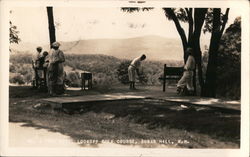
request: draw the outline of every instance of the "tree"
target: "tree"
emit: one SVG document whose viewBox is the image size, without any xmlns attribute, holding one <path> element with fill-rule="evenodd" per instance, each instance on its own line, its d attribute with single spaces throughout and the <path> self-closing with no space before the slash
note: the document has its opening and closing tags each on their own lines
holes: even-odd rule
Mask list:
<svg viewBox="0 0 250 157">
<path fill-rule="evenodd" d="M 216 88 L 217 86 L 216 94 L 220 96 L 227 97 L 227 98 L 240 99 L 241 89 L 241 18 L 239 17 L 235 19 L 234 23 L 229 26 L 226 30 L 221 39 L 221 40 L 218 52 L 217 65 L 217 73 Z M 225 69 L 227 70 L 225 73 Z"/>
<path fill-rule="evenodd" d="M 173 20 L 173 21 L 175 24 L 177 30 L 181 39 L 183 48 L 184 55 L 184 62 L 186 62 L 187 58 L 187 54 L 185 54 L 185 51 L 188 46 L 188 42 L 184 29 L 181 27 L 180 22 L 180 21 L 184 22 L 188 22 L 186 21 L 190 20 L 189 25 L 189 31 L 192 31 L 193 29 L 193 28 L 192 24 L 193 20 L 191 16 L 188 16 L 189 18 L 188 20 L 187 16 L 187 15 L 183 8 L 178 9 L 172 8 L 163 8 L 164 11 L 167 19 L 169 20 Z M 189 32 L 189 37 L 191 37 L 192 32 Z M 192 13 L 192 10 L 190 10 L 189 14 Z"/>
<path fill-rule="evenodd" d="M 56 41 L 55 28 L 54 22 L 53 11 L 53 7 L 47 7 L 48 22 L 49 30 L 50 44 L 51 46 L 52 44 L 52 43 Z"/>
<path fill-rule="evenodd" d="M 18 35 L 19 33 L 18 29 L 17 31 L 17 26 L 13 25 L 11 21 L 9 21 L 10 26 L 9 31 L 9 40 L 10 44 L 13 43 L 18 44 L 21 40 Z"/>
<path fill-rule="evenodd" d="M 165 15 L 168 20 L 173 20 L 174 23 L 181 39 L 183 48 L 184 64 L 186 61 L 188 56 L 189 55 L 185 53 L 188 46 L 193 48 L 198 69 L 199 81 L 201 88 L 203 87 L 203 82 L 201 62 L 200 38 L 201 32 L 202 27 L 205 19 L 205 16 L 207 12 L 207 8 L 194 8 L 196 9 L 190 8 L 163 8 Z M 140 11 L 140 10 L 144 11 L 148 11 L 154 8 L 122 8 L 122 10 L 130 13 L 136 11 Z M 185 32 L 180 23 L 181 22 L 188 23 L 189 25 L 188 33 L 188 37 L 187 37 Z M 194 85 L 196 85 L 196 79 L 192 79 L 194 80 Z M 196 78 L 196 73 L 194 73 L 194 78 Z M 193 15 L 193 11 L 194 9 L 194 13 Z"/>
<path fill-rule="evenodd" d="M 219 42 L 225 28 L 225 24 L 227 23 L 228 14 L 230 9 L 227 9 L 225 14 L 221 14 L 221 9 L 217 8 L 210 9 L 206 8 L 163 8 L 167 19 L 172 20 L 175 24 L 177 30 L 182 42 L 183 49 L 184 63 L 186 62 L 188 55 L 184 52 L 188 46 L 193 48 L 196 62 L 198 70 L 198 74 L 199 82 L 201 89 L 201 95 L 204 96 L 214 97 L 215 95 L 216 65 L 216 61 Z M 206 81 L 204 81 L 202 69 L 202 54 L 200 46 L 200 37 L 202 29 L 204 22 L 205 24 L 202 32 L 212 32 L 212 36 L 210 41 L 209 54 L 209 61 L 208 68 L 206 76 Z M 148 11 L 154 8 L 146 8 L 148 9 L 142 8 L 121 8 L 128 12 L 138 11 L 142 10 L 143 11 Z M 189 23 L 188 34 L 188 38 L 180 22 Z M 194 85 L 196 85 L 196 73 L 194 73 L 194 81 Z"/>
<path fill-rule="evenodd" d="M 229 11 L 229 8 L 226 9 L 226 13 L 223 15 L 220 8 L 213 8 L 212 33 L 209 49 L 209 58 L 207 68 L 205 84 L 204 87 L 206 87 L 202 89 L 202 96 L 211 97 L 215 97 L 216 95 L 216 89 L 217 69 L 217 65 L 218 51 L 221 38 L 225 28 L 226 23 L 227 23 Z"/>
<path fill-rule="evenodd" d="M 201 31 L 205 18 L 205 16 L 207 12 L 207 8 L 182 8 L 178 9 L 174 8 L 163 8 L 164 11 L 167 18 L 174 21 L 176 28 L 182 41 L 184 58 L 184 64 L 186 61 L 188 56 L 189 55 L 185 53 L 186 48 L 189 47 L 193 48 L 196 62 L 198 70 L 199 82 L 199 83 L 202 89 L 203 88 L 203 84 L 202 69 L 202 62 L 201 58 L 202 54 L 200 47 L 200 39 Z M 180 24 L 180 20 L 182 22 L 188 22 L 188 28 L 189 26 L 188 33 L 188 39 L 186 36 L 184 29 L 183 29 Z M 196 91 L 196 68 L 194 71 L 194 77 L 193 81 Z"/>
</svg>

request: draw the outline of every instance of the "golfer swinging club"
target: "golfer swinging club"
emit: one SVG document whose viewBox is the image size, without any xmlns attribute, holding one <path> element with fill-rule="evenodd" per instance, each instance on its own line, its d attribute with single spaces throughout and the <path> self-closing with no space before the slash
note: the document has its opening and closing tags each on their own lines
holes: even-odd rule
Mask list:
<svg viewBox="0 0 250 157">
<path fill-rule="evenodd" d="M 141 60 L 142 61 L 146 59 L 146 55 L 144 54 L 142 55 L 141 56 L 134 59 L 131 63 L 128 68 L 128 73 L 130 85 L 130 89 L 136 89 L 135 86 L 135 77 L 137 71 L 137 74 L 140 78 L 139 68 L 141 64 Z"/>
</svg>

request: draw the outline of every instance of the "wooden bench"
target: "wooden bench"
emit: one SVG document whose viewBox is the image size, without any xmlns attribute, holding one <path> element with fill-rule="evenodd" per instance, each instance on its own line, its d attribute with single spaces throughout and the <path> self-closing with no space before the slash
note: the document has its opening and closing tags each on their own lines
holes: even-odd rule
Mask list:
<svg viewBox="0 0 250 157">
<path fill-rule="evenodd" d="M 183 67 L 167 67 L 165 63 L 164 66 L 163 76 L 158 79 L 163 80 L 163 92 L 165 92 L 166 84 L 166 80 L 178 80 L 182 77 L 183 73 Z"/>
<path fill-rule="evenodd" d="M 87 84 L 85 84 L 87 80 L 88 84 L 87 85 L 88 89 L 91 89 L 92 87 L 92 73 L 88 72 L 84 72 L 82 73 L 81 74 L 82 86 L 81 87 L 82 91 L 84 89 L 85 91 L 86 85 Z"/>
</svg>

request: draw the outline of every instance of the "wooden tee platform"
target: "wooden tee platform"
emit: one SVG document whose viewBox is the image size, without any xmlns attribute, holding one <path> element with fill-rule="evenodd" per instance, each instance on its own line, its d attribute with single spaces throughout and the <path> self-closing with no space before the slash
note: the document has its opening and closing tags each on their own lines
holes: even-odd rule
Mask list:
<svg viewBox="0 0 250 157">
<path fill-rule="evenodd" d="M 104 94 L 90 95 L 71 97 L 55 97 L 43 99 L 41 100 L 50 103 L 53 107 L 54 108 L 59 108 L 70 105 L 73 107 L 75 106 L 75 107 L 85 103 L 93 103 L 109 101 L 126 100 L 131 100 L 144 99 L 147 97 L 143 96 L 129 95 L 125 94 L 125 95 L 120 93 L 117 93 L 113 94 Z"/>
<path fill-rule="evenodd" d="M 174 102 L 187 105 L 189 104 L 203 106 L 214 107 L 228 110 L 232 110 L 241 111 L 241 102 L 238 100 L 234 100 L 236 101 L 221 99 L 207 98 L 196 96 L 180 96 L 176 94 L 175 88 L 169 88 L 171 87 L 166 88 L 168 92 L 162 92 L 160 88 L 159 87 L 155 89 L 140 89 L 135 91 L 131 91 L 129 90 L 124 92 L 110 93 L 105 94 L 95 93 L 88 94 L 86 95 L 69 97 L 69 96 L 54 97 L 42 99 L 42 101 L 47 102 L 53 106 L 51 107 L 57 108 L 61 108 L 65 106 L 75 108 L 73 107 L 78 107 L 85 104 L 92 104 L 99 103 L 107 101 L 130 100 L 143 99 L 149 98 L 154 99 L 159 99 L 171 102 Z"/>
</svg>

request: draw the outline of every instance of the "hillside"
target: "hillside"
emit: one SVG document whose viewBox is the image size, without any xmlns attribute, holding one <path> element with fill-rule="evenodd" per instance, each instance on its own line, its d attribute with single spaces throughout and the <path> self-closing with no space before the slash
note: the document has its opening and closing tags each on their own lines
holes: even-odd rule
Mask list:
<svg viewBox="0 0 250 157">
<path fill-rule="evenodd" d="M 120 59 L 112 56 L 104 55 L 80 54 L 66 54 L 65 56 L 66 62 L 64 63 L 65 71 L 68 76 L 73 79 L 76 72 L 85 71 L 89 71 L 93 73 L 93 81 L 94 85 L 99 85 L 97 86 L 103 85 L 108 86 L 112 84 L 116 84 L 119 83 L 118 78 L 117 70 L 118 70 L 120 64 L 126 60 Z M 31 55 L 23 53 L 24 54 L 14 54 L 10 56 L 10 83 L 17 83 L 21 84 L 26 83 L 31 83 L 32 79 L 33 72 L 31 64 Z M 154 61 L 145 61 L 142 66 L 143 71 L 148 79 L 147 84 L 151 85 L 155 85 L 160 84 L 158 78 L 162 75 L 163 64 L 166 63 L 172 66 L 181 65 L 183 62 L 170 61 L 166 62 Z M 76 82 L 80 82 L 79 78 Z"/>
<path fill-rule="evenodd" d="M 113 56 L 118 58 L 127 59 L 131 59 L 138 56 L 143 53 L 145 53 L 149 60 L 182 60 L 182 48 L 181 43 L 179 39 L 169 39 L 157 36 L 145 36 L 141 37 L 122 39 L 100 39 L 82 40 L 70 42 L 61 42 L 61 49 L 64 50 L 65 54 L 103 54 Z M 30 53 L 34 51 L 37 45 L 30 43 L 22 43 L 22 41 L 19 45 L 15 44 L 11 45 L 11 47 L 15 53 L 15 51 L 30 52 Z M 46 45 L 42 45 L 44 48 L 44 50 L 48 50 L 50 46 Z"/>
</svg>

